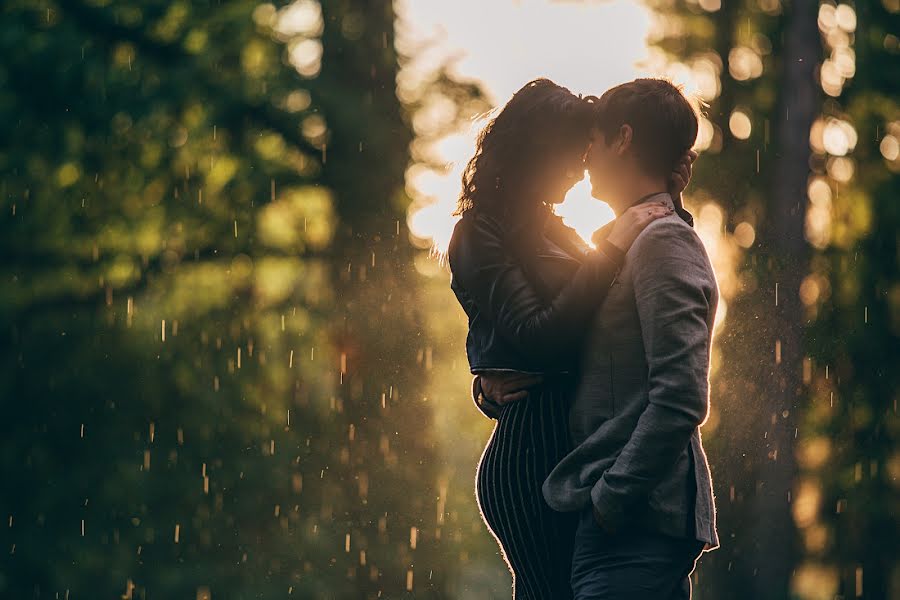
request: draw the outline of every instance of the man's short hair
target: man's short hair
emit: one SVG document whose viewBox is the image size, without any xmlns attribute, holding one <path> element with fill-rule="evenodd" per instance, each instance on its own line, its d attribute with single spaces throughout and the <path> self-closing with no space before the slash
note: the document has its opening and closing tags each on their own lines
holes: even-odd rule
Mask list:
<svg viewBox="0 0 900 600">
<path fill-rule="evenodd" d="M 623 125 L 628 124 L 632 129 L 632 147 L 642 167 L 654 175 L 668 175 L 679 161 L 695 143 L 698 131 L 698 119 L 695 111 L 680 89 L 667 80 L 651 78 L 640 78 L 614 87 L 605 92 L 596 103 L 596 126 L 604 135 L 608 144 L 614 139 Z"/>
</svg>

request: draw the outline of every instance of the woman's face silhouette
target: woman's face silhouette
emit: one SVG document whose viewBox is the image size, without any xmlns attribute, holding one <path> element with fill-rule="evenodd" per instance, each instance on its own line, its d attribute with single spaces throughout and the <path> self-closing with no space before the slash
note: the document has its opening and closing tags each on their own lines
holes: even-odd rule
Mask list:
<svg viewBox="0 0 900 600">
<path fill-rule="evenodd" d="M 579 145 L 548 151 L 546 158 L 542 159 L 533 173 L 534 183 L 534 189 L 539 191 L 541 201 L 552 204 L 562 203 L 573 186 L 584 178 L 586 148 Z"/>
</svg>

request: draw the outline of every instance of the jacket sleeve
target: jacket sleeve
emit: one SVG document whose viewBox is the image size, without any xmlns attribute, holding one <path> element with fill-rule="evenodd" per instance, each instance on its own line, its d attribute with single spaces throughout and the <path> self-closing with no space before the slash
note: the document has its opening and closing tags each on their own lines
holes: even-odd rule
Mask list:
<svg viewBox="0 0 900 600">
<path fill-rule="evenodd" d="M 504 244 L 502 232 L 498 224 L 488 217 L 477 217 L 465 223 L 461 222 L 456 227 L 464 227 L 451 245 L 448 258 L 452 272 L 471 296 L 479 309 L 489 315 L 499 334 L 515 347 L 521 354 L 533 360 L 558 359 L 559 353 L 581 339 L 589 319 L 602 302 L 621 266 L 624 254 L 618 259 L 610 257 L 616 248 L 588 252 L 580 268 L 555 298 L 548 302 L 542 301 L 519 265 Z"/>
<path fill-rule="evenodd" d="M 634 292 L 648 368 L 648 405 L 639 418 L 633 434 L 613 464 L 590 491 L 595 513 L 602 524 L 611 531 L 620 530 L 627 520 L 628 507 L 643 501 L 673 467 L 680 454 L 689 444 L 694 430 L 705 420 L 708 413 L 708 378 L 711 337 L 708 320 L 714 315 L 716 300 L 715 281 L 702 244 L 691 229 L 662 220 L 651 225 L 632 247 Z"/>
</svg>

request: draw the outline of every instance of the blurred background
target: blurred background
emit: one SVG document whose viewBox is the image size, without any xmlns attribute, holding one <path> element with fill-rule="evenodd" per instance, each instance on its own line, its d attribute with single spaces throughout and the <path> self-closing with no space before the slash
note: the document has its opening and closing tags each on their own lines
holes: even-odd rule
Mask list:
<svg viewBox="0 0 900 600">
<path fill-rule="evenodd" d="M 723 299 L 713 358 L 712 412 L 703 432 L 713 471 L 722 548 L 703 557 L 694 576 L 695 599 L 900 599 L 898 540 L 900 305 L 897 240 L 900 226 L 900 0 L 559 0 L 299 0 L 272 4 L 245 0 L 6 0 L 0 9 L 0 463 L 0 597 L 14 599 L 509 598 L 511 579 L 474 502 L 474 468 L 494 425 L 472 406 L 464 347 L 466 321 L 452 294 L 441 252 L 452 228 L 459 162 L 470 152 L 479 117 L 529 80 L 543 75 L 586 95 L 641 75 L 666 75 L 706 105 L 697 147 L 702 152 L 685 199 L 715 265 Z M 612 215 L 578 184 L 559 211 L 585 238 Z"/>
</svg>

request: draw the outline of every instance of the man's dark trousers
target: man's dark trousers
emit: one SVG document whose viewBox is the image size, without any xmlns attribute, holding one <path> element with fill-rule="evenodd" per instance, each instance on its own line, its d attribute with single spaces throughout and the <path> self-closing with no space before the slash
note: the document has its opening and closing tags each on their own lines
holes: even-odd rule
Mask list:
<svg viewBox="0 0 900 600">
<path fill-rule="evenodd" d="M 590 504 L 581 514 L 575 542 L 572 573 L 572 583 L 575 600 L 689 600 L 691 596 L 690 575 L 705 543 L 695 539 L 680 538 L 643 530 L 629 528 L 622 532 L 611 534 L 602 529 L 594 517 Z"/>
</svg>

